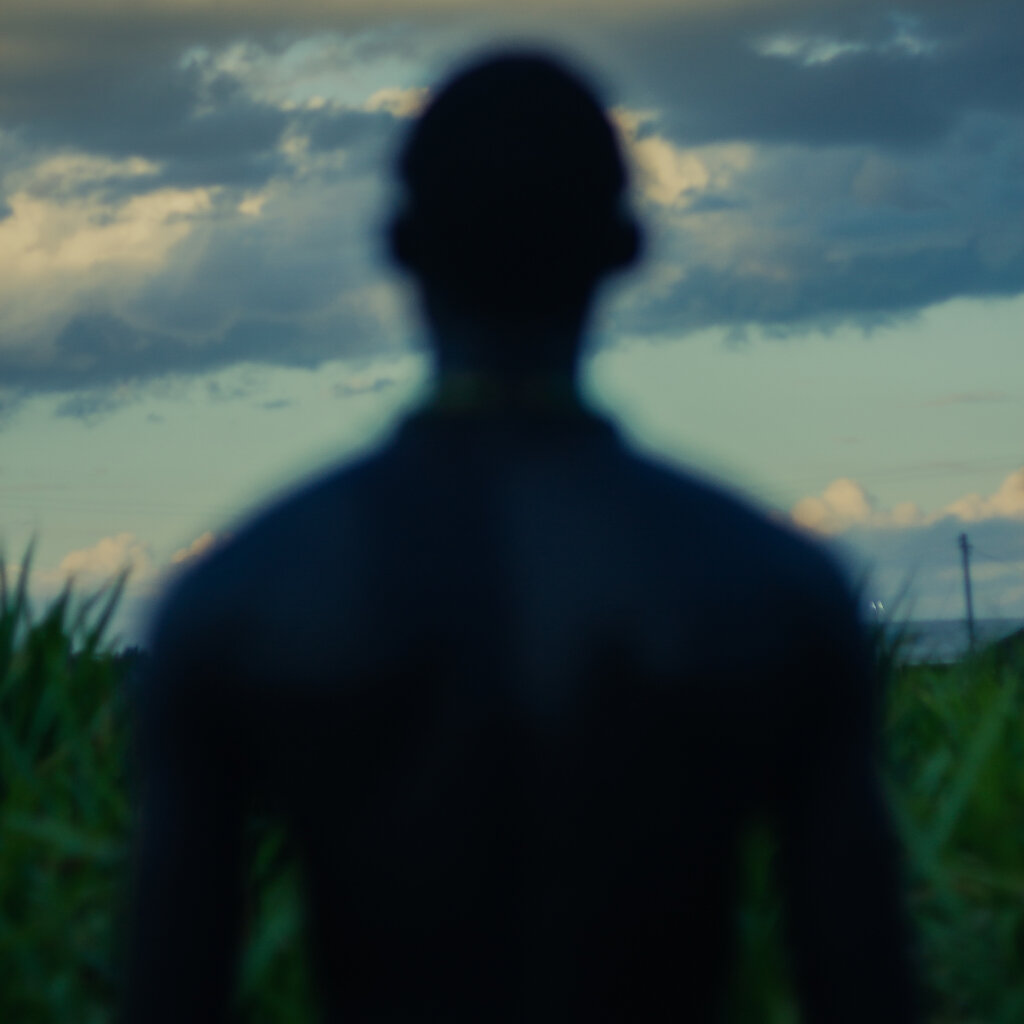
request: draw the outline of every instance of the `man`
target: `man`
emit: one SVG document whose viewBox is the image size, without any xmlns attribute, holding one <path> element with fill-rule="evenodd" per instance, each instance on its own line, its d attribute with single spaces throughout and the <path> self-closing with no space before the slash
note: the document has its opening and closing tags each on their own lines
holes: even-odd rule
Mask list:
<svg viewBox="0 0 1024 1024">
<path fill-rule="evenodd" d="M 714 1021 L 726 991 L 733 937 L 736 849 L 751 818 L 765 813 L 776 826 L 795 975 L 808 1021 L 909 1021 L 910 991 L 894 849 L 873 768 L 877 699 L 852 596 L 834 566 L 815 546 L 711 487 L 631 455 L 610 425 L 580 405 L 572 381 L 593 295 L 603 277 L 636 259 L 640 235 L 624 204 L 625 172 L 613 128 L 576 75 L 540 54 L 491 57 L 454 76 L 415 125 L 399 160 L 404 196 L 390 233 L 394 257 L 416 280 L 439 369 L 437 394 L 382 451 L 321 479 L 263 514 L 174 588 L 157 622 L 143 701 L 142 755 L 146 766 L 129 1017 L 138 1022 L 220 1020 L 228 1003 L 238 943 L 242 824 L 254 795 L 275 806 L 294 836 L 303 869 L 315 975 L 329 1021 Z"/>
</svg>

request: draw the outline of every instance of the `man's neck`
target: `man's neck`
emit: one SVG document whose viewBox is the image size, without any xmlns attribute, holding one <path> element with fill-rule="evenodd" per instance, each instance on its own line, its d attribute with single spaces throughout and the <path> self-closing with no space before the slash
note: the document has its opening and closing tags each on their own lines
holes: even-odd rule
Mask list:
<svg viewBox="0 0 1024 1024">
<path fill-rule="evenodd" d="M 473 368 L 442 367 L 437 375 L 435 393 L 426 408 L 439 413 L 507 413 L 540 416 L 578 414 L 583 408 L 578 395 L 574 375 L 568 371 L 539 371 L 508 374 L 481 367 Z"/>
<path fill-rule="evenodd" d="M 572 377 L 575 373 L 578 356 L 588 317 L 589 304 L 583 301 L 554 313 L 529 317 L 521 317 L 473 311 L 437 290 L 425 289 L 421 295 L 427 326 L 439 373 L 509 378 L 519 380 L 557 375 Z"/>
</svg>

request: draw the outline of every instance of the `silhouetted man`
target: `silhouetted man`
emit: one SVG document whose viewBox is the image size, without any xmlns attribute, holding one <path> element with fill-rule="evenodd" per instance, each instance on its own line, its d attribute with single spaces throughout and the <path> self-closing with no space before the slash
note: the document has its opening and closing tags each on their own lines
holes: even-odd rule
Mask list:
<svg viewBox="0 0 1024 1024">
<path fill-rule="evenodd" d="M 635 260 L 639 233 L 623 204 L 625 173 L 613 129 L 588 90 L 556 61 L 521 53 L 479 63 L 448 82 L 415 125 L 399 160 L 405 200 L 391 228 L 393 255 L 415 277 L 440 367 L 437 393 L 380 452 L 324 477 L 259 517 L 176 586 L 157 621 L 139 742 L 146 769 L 130 1001 L 132 1022 L 221 1020 L 229 997 L 238 942 L 243 819 L 255 796 L 270 802 L 291 828 L 303 866 L 315 975 L 330 1021 L 713 1021 L 729 981 L 737 845 L 752 816 L 764 812 L 776 823 L 794 969 L 808 1021 L 868 1023 L 910 1020 L 910 991 L 894 849 L 874 769 L 876 694 L 852 596 L 833 564 L 814 546 L 716 489 L 632 455 L 609 424 L 578 403 L 572 380 L 592 295 L 604 275 Z"/>
</svg>

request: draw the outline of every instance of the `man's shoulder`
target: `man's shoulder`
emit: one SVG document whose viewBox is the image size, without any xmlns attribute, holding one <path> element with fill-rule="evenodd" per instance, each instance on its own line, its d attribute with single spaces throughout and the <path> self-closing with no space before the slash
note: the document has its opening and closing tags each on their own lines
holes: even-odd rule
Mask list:
<svg viewBox="0 0 1024 1024">
<path fill-rule="evenodd" d="M 372 471 L 380 456 L 374 453 L 327 468 L 279 497 L 270 499 L 247 518 L 226 529 L 198 558 L 179 572 L 166 589 L 150 625 L 153 645 L 194 638 L 201 632 L 230 634 L 234 620 L 251 617 L 255 607 L 265 605 L 273 594 L 289 589 L 291 577 L 302 567 L 321 566 L 338 559 L 326 547 L 339 542 L 347 533 L 344 521 L 351 511 L 349 498 Z"/>
<path fill-rule="evenodd" d="M 706 550 L 708 560 L 716 564 L 725 584 L 758 578 L 777 592 L 779 599 L 801 597 L 827 601 L 830 606 L 851 603 L 853 589 L 848 573 L 822 541 L 798 528 L 784 513 L 764 506 L 724 484 L 690 468 L 671 464 L 653 457 L 633 454 L 629 459 L 638 488 L 646 492 L 658 526 L 683 558 L 697 546 Z"/>
</svg>

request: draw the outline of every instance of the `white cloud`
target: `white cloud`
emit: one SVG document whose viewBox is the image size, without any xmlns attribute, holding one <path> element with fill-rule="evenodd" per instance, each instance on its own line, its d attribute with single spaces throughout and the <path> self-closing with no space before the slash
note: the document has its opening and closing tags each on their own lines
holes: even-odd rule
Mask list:
<svg viewBox="0 0 1024 1024">
<path fill-rule="evenodd" d="M 413 117 L 421 111 L 427 100 L 429 92 L 425 87 L 412 88 L 386 87 L 375 92 L 370 96 L 365 105 L 365 109 L 370 112 L 385 111 L 397 117 Z"/>
<path fill-rule="evenodd" d="M 129 180 L 146 181 L 158 168 L 141 158 L 115 161 L 68 153 L 12 175 L 14 187 L 6 199 L 8 214 L 0 222 L 0 348 L 34 343 L 39 358 L 38 339 L 52 333 L 75 311 L 107 303 L 111 295 L 142 286 L 165 270 L 171 251 L 189 237 L 196 223 L 212 210 L 216 188 L 158 188 L 118 197 L 117 188 Z M 12 185 L 10 177 L 0 185 Z M 114 195 L 103 193 L 108 186 Z"/>
<path fill-rule="evenodd" d="M 889 514 L 889 524 L 900 527 L 919 525 L 925 521 L 924 513 L 915 502 L 906 501 L 895 504 Z"/>
<path fill-rule="evenodd" d="M 804 66 L 822 65 L 847 56 L 869 53 L 906 55 L 914 57 L 934 53 L 939 45 L 923 33 L 920 19 L 912 16 L 889 15 L 890 30 L 887 36 L 870 43 L 862 39 L 845 39 L 837 35 L 784 31 L 756 39 L 753 44 L 754 51 L 764 56 L 793 61 Z"/>
<path fill-rule="evenodd" d="M 147 602 L 160 592 L 172 576 L 192 566 L 230 536 L 207 531 L 186 546 L 174 552 L 166 564 L 156 561 L 150 545 L 130 531 L 102 538 L 91 546 L 71 551 L 63 557 L 55 568 L 43 568 L 33 572 L 33 585 L 45 594 L 71 581 L 76 592 L 88 591 L 111 584 L 123 571 L 128 571 L 126 599 L 131 603 Z"/>
<path fill-rule="evenodd" d="M 804 65 L 812 65 L 826 63 L 847 54 L 863 53 L 871 49 L 866 43 L 847 41 L 819 36 L 813 36 L 790 33 L 781 33 L 756 41 L 754 45 L 755 52 L 765 56 L 793 60 Z"/>
<path fill-rule="evenodd" d="M 341 32 L 328 30 L 302 35 L 285 47 L 267 46 L 253 39 L 216 48 L 203 45 L 191 48 L 181 59 L 182 64 L 195 70 L 208 83 L 223 75 L 241 84 L 252 99 L 289 111 L 299 110 L 314 111 L 334 107 L 388 112 L 399 117 L 416 114 L 428 91 L 419 82 L 409 83 L 410 67 L 398 59 L 385 40 L 403 35 L 400 26 L 366 32 Z M 372 35 L 373 46 L 366 45 Z"/>
<path fill-rule="evenodd" d="M 857 526 L 876 528 L 924 526 L 948 518 L 969 522 L 998 519 L 1024 519 L 1024 467 L 1010 473 L 995 492 L 987 498 L 973 492 L 927 515 L 914 502 L 901 502 L 889 509 L 882 508 L 860 483 L 850 478 L 841 478 L 834 481 L 819 495 L 802 498 L 792 508 L 790 514 L 793 521 L 806 529 L 825 534 L 836 534 Z"/>
<path fill-rule="evenodd" d="M 674 145 L 662 137 L 652 135 L 632 143 L 632 151 L 642 176 L 642 185 L 645 196 L 658 204 L 667 206 L 686 205 L 694 196 L 707 188 L 710 181 L 709 169 L 698 157 Z"/>
<path fill-rule="evenodd" d="M 248 195 L 238 203 L 237 208 L 238 212 L 244 216 L 257 217 L 261 215 L 265 204 L 269 196 L 269 191 L 257 192 Z"/>
<path fill-rule="evenodd" d="M 192 564 L 208 553 L 226 538 L 216 536 L 212 531 L 206 531 L 187 546 L 176 551 L 171 557 L 170 562 L 172 566 L 181 567 Z"/>
<path fill-rule="evenodd" d="M 74 550 L 63 557 L 56 569 L 42 570 L 36 574 L 39 582 L 44 585 L 61 584 L 69 578 L 79 585 L 94 586 L 109 583 L 124 570 L 129 570 L 131 583 L 138 585 L 153 578 L 156 569 L 149 548 L 134 533 L 125 532 L 102 539 L 90 547 Z"/>
<path fill-rule="evenodd" d="M 806 497 L 795 504 L 791 511 L 792 519 L 802 527 L 823 533 L 835 533 L 855 525 L 868 524 L 876 515 L 876 502 L 860 483 L 850 478 L 839 478 L 827 486 L 820 496 Z"/>
<path fill-rule="evenodd" d="M 336 165 L 345 154 L 339 150 L 304 159 L 303 174 L 283 175 L 258 188 L 153 188 L 144 176 L 127 183 L 109 176 L 112 167 L 95 162 L 87 175 L 71 164 L 60 186 L 44 190 L 32 169 L 18 171 L 15 190 L 6 199 L 12 211 L 0 221 L 0 377 L 14 386 L 71 388 L 138 380 L 181 368 L 188 373 L 247 359 L 314 365 L 333 356 L 402 346 L 395 299 L 387 297 L 380 266 L 371 258 L 384 183 L 367 168 L 338 177 Z M 52 163 L 45 171 L 52 181 L 55 173 Z"/>
<path fill-rule="evenodd" d="M 155 176 L 161 168 L 154 162 L 136 157 L 116 160 L 71 152 L 44 160 L 4 177 L 0 182 L 7 190 L 8 215 L 0 221 L 0 281 L 12 290 L 30 281 L 44 279 L 51 283 L 54 276 L 67 272 L 78 276 L 98 266 L 151 267 L 162 263 L 169 249 L 189 233 L 189 219 L 209 211 L 214 190 L 207 188 L 187 189 L 160 187 L 145 191 L 133 186 L 132 194 L 116 196 L 117 186 Z M 103 189 L 114 187 L 115 197 L 105 197 Z"/>
<path fill-rule="evenodd" d="M 64 191 L 71 187 L 105 182 L 117 179 L 147 177 L 157 174 L 160 168 L 155 162 L 136 157 L 115 159 L 82 153 L 63 153 L 40 162 L 31 170 L 31 177 L 34 187 L 46 191 Z"/>
<path fill-rule="evenodd" d="M 609 112 L 620 133 L 628 154 L 637 172 L 639 191 L 644 198 L 660 206 L 684 208 L 690 205 L 697 196 L 710 190 L 721 191 L 731 186 L 737 174 L 748 169 L 753 161 L 753 147 L 741 144 L 723 144 L 692 148 L 679 147 L 663 136 L 643 129 L 659 117 L 655 111 L 616 107 Z"/>
<path fill-rule="evenodd" d="M 0 224 L 0 272 L 9 283 L 14 279 L 47 279 L 63 272 L 81 274 L 97 267 L 159 267 L 170 249 L 190 233 L 189 218 L 208 211 L 211 205 L 211 189 L 187 189 L 161 189 L 132 197 L 119 203 L 106 203 L 96 199 L 75 199 L 63 202 L 37 198 L 25 192 L 15 193 L 8 201 L 12 214 Z"/>
<path fill-rule="evenodd" d="M 943 510 L 943 514 L 953 516 L 967 522 L 973 522 L 994 518 L 1024 518 L 1024 466 L 1009 475 L 994 494 L 986 498 L 974 493 L 968 495 L 952 503 Z"/>
</svg>

